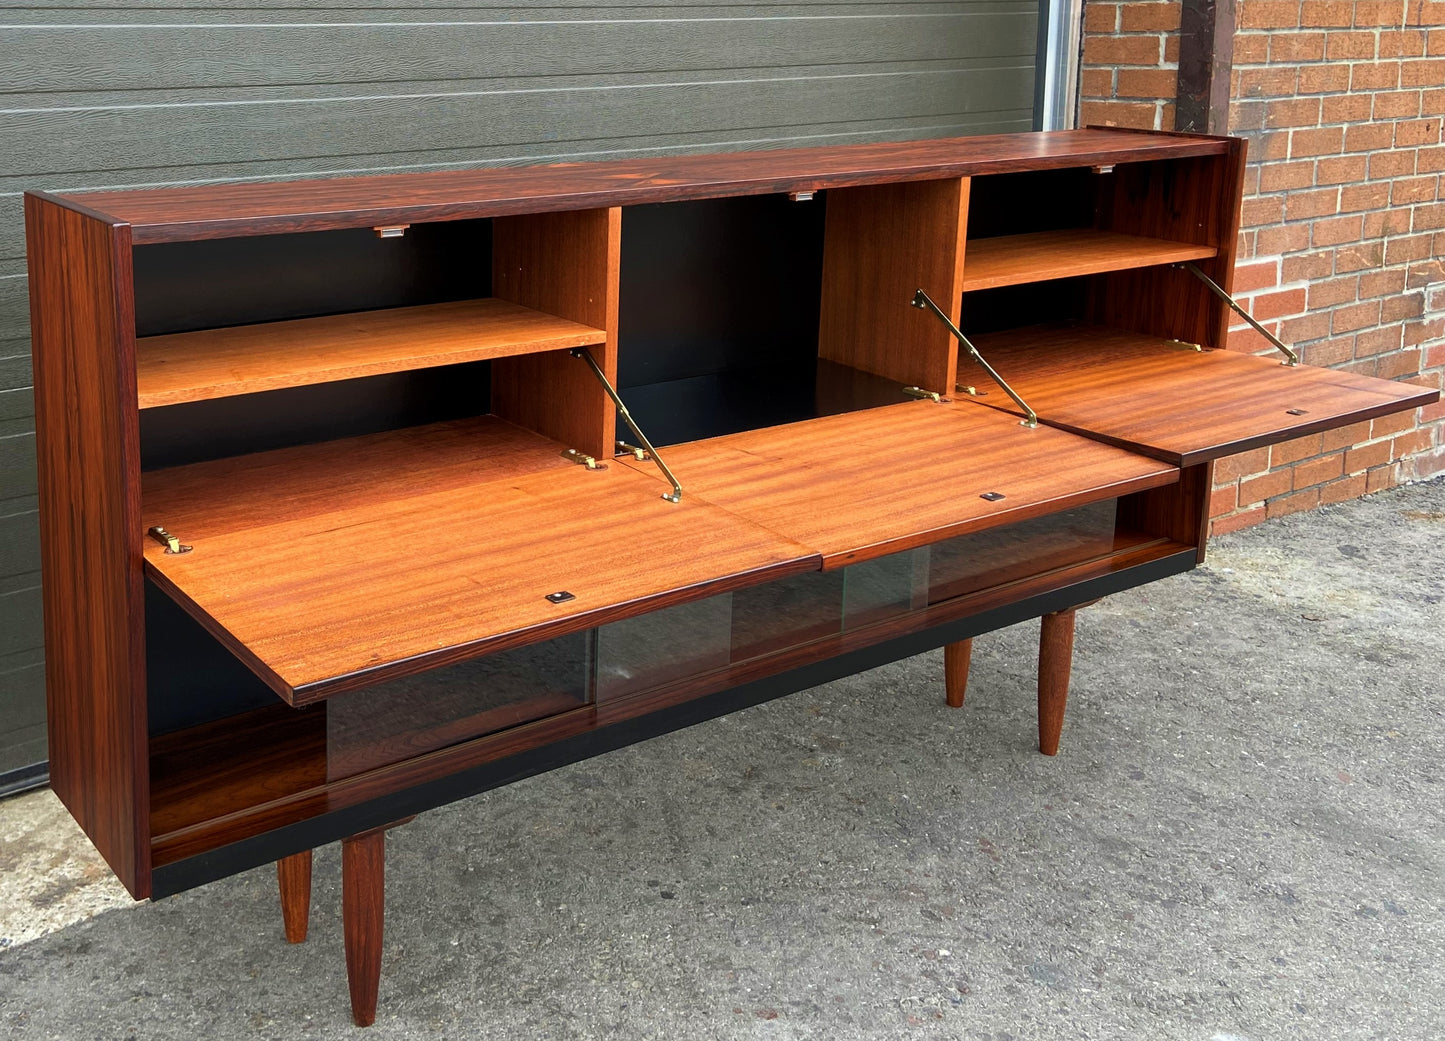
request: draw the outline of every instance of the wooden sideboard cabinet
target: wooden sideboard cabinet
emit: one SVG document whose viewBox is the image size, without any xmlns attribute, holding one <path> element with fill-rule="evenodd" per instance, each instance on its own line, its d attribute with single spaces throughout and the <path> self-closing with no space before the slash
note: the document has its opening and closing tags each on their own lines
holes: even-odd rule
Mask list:
<svg viewBox="0 0 1445 1041">
<path fill-rule="evenodd" d="M 1092 129 L 1076 131 L 571 165 L 25 197 L 33 326 L 52 786 L 133 895 L 155 898 L 276 860 L 288 938 L 304 939 L 312 847 L 342 840 L 347 960 L 356 1022 L 373 1019 L 381 950 L 383 829 L 422 810 L 891 660 L 944 645 L 948 705 L 962 705 L 972 636 L 1040 616 L 1040 748 L 1057 750 L 1077 606 L 1194 567 L 1204 554 L 1212 461 L 1222 456 L 1433 402 L 1437 391 L 1224 350 L 1245 153 L 1238 139 Z"/>
</svg>

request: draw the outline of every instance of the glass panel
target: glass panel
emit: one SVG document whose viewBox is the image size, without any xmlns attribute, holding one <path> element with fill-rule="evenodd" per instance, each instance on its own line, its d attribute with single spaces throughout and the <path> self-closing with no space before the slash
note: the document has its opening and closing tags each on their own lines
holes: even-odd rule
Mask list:
<svg viewBox="0 0 1445 1041">
<path fill-rule="evenodd" d="M 837 634 L 842 630 L 844 579 L 843 571 L 808 572 L 770 583 L 737 591 L 733 595 L 731 661 L 740 662 Z"/>
<path fill-rule="evenodd" d="M 964 536 L 933 544 L 928 582 L 928 603 L 934 603 L 1110 554 L 1114 550 L 1117 498 Z"/>
<path fill-rule="evenodd" d="M 334 780 L 587 704 L 594 629 L 444 667 L 332 697 L 327 703 L 328 780 Z"/>
<path fill-rule="evenodd" d="M 845 581 L 844 627 L 851 630 L 880 622 L 926 606 L 930 547 L 926 546 L 847 566 L 843 570 Z"/>
<path fill-rule="evenodd" d="M 599 701 L 654 688 L 662 684 L 726 666 L 729 662 L 733 594 L 729 593 L 663 609 L 603 626 L 598 631 L 598 658 L 596 694 Z"/>
</svg>

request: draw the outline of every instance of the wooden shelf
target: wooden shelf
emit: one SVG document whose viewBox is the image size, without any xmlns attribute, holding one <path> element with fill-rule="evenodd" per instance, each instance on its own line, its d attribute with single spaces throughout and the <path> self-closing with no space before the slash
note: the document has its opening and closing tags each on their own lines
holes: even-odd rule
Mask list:
<svg viewBox="0 0 1445 1041">
<path fill-rule="evenodd" d="M 140 409 L 408 370 L 605 343 L 605 331 L 499 299 L 485 299 L 361 312 L 139 338 L 137 342 L 137 380 Z"/>
<path fill-rule="evenodd" d="M 653 478 L 616 464 L 598 472 L 560 461 L 561 445 L 488 416 L 473 420 L 325 443 L 153 472 L 143 478 L 142 529 L 161 524 L 194 550 L 174 556 L 148 538 L 143 553 L 154 581 L 285 699 L 299 705 L 346 690 L 819 566 L 817 554 L 692 495 L 676 505 L 663 501 Z M 573 595 L 561 604 L 545 598 L 561 590 Z M 479 456 L 475 443 L 488 444 L 491 454 Z"/>
<path fill-rule="evenodd" d="M 1088 440 L 1042 427 L 1029 430 L 1001 412 L 964 403 L 910 402 L 673 446 L 664 454 L 686 489 L 822 554 L 825 570 L 1095 500 L 1176 482 L 1178 469 Z M 627 461 L 642 473 L 656 474 L 651 464 Z M 1002 491 L 1004 500 L 988 501 L 981 494 Z"/>
<path fill-rule="evenodd" d="M 1092 229 L 1070 229 L 969 240 L 966 245 L 962 282 L 964 292 L 1092 274 L 1211 258 L 1218 253 L 1213 247 Z"/>
<path fill-rule="evenodd" d="M 997 370 L 1037 412 L 1043 422 L 1182 466 L 1194 464 L 1427 404 L 1439 399 L 1437 390 L 1310 366 L 1288 367 L 1277 356 L 1257 356 L 1222 350 L 1198 352 L 1163 339 L 1100 326 L 1063 324 L 1038 326 L 979 336 L 975 342 Z M 974 380 L 989 396 L 979 401 L 1015 411 L 1003 392 L 980 372 Z"/>
</svg>

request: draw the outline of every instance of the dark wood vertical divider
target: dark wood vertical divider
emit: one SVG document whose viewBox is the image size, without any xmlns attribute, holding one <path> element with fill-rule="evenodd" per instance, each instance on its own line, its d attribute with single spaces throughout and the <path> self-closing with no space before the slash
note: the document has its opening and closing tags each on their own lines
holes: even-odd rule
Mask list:
<svg viewBox="0 0 1445 1041">
<path fill-rule="evenodd" d="M 25 199 L 32 329 L 42 570 L 48 587 L 43 607 L 47 660 L 48 731 L 51 785 L 129 891 L 139 899 L 150 895 L 149 804 L 139 486 L 139 439 L 135 361 L 130 225 L 106 220 L 44 196 L 29 194 Z"/>
<path fill-rule="evenodd" d="M 957 321 L 959 314 L 969 178 L 836 189 L 828 193 L 818 356 L 948 396 L 952 390 L 958 344 L 935 317 L 910 305 L 916 289 L 922 288 Z"/>
<path fill-rule="evenodd" d="M 620 207 L 498 218 L 493 225 L 493 294 L 500 298 L 607 331 L 606 344 L 589 349 L 615 386 L 621 217 Z M 535 430 L 586 454 L 605 459 L 613 456 L 615 437 L 615 410 L 588 365 L 564 352 L 558 351 L 499 359 L 492 364 L 492 410 L 500 417 Z"/>
<path fill-rule="evenodd" d="M 1101 229 L 1216 247 L 1217 255 L 1195 264 L 1226 291 L 1231 289 L 1237 246 L 1246 142 L 1230 138 L 1225 155 L 1118 164 L 1111 176 L 1102 178 L 1098 211 Z M 1098 280 L 1090 310 L 1095 321 L 1140 332 L 1212 347 L 1225 347 L 1231 315 L 1207 287 L 1189 272 L 1169 265 L 1109 273 Z"/>
</svg>

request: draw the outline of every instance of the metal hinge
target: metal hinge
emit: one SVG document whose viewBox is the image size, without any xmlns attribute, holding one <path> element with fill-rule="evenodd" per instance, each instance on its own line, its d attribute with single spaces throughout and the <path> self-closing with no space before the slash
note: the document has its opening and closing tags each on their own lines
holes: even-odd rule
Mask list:
<svg viewBox="0 0 1445 1041">
<path fill-rule="evenodd" d="M 1298 354 L 1290 347 L 1285 344 L 1263 326 L 1251 315 L 1228 293 L 1194 263 L 1186 261 L 1173 265 L 1188 271 L 1205 284 L 1208 288 L 1268 341 L 1286 356 L 1286 361 L 1282 363 L 1288 366 L 1296 366 L 1301 362 Z"/>
<path fill-rule="evenodd" d="M 594 457 L 580 452 L 574 449 L 568 449 L 561 453 L 562 457 L 580 465 L 589 470 L 607 470 L 606 464 L 601 463 Z"/>
<path fill-rule="evenodd" d="M 931 310 L 938 319 L 944 324 L 971 356 L 1026 414 L 1026 418 L 1021 421 L 1021 425 L 1031 428 L 1038 427 L 1038 417 L 1034 410 L 1026 403 L 984 358 L 978 350 L 926 293 L 923 289 L 918 288 L 911 304 L 916 308 Z"/>
<path fill-rule="evenodd" d="M 593 357 L 584 346 L 571 350 L 572 355 L 585 361 L 614 403 L 622 419 L 640 443 L 644 452 L 649 455 L 672 486 L 672 492 L 661 496 L 664 500 L 674 503 L 680 502 L 682 495 L 682 488 L 670 469 L 658 455 L 656 450 L 637 425 L 615 389 Z"/>
<path fill-rule="evenodd" d="M 940 403 L 945 400 L 939 393 L 931 391 L 915 386 L 907 386 L 902 388 L 902 393 L 910 397 L 932 401 L 936 403 Z"/>
<path fill-rule="evenodd" d="M 178 538 L 168 533 L 163 526 L 153 526 L 147 531 L 147 535 L 165 547 L 165 554 L 184 554 L 192 551 L 193 547 L 189 545 L 184 545 L 180 543 Z"/>
</svg>

